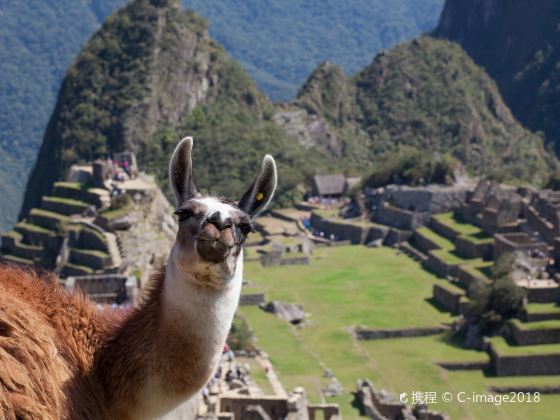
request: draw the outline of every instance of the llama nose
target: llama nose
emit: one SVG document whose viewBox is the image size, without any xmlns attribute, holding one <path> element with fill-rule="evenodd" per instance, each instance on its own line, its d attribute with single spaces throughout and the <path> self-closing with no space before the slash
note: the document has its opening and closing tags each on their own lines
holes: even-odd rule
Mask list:
<svg viewBox="0 0 560 420">
<path fill-rule="evenodd" d="M 220 212 L 216 212 L 214 213 L 208 217 L 207 221 L 215 226 L 220 231 L 221 231 L 232 226 L 232 221 L 230 217 L 225 218 L 223 221 Z"/>
</svg>

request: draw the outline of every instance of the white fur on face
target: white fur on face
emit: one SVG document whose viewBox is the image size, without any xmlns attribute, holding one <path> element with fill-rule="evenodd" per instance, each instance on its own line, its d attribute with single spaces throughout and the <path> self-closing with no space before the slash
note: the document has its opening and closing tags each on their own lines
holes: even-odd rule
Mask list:
<svg viewBox="0 0 560 420">
<path fill-rule="evenodd" d="M 233 251 L 223 262 L 217 263 L 208 262 L 200 257 L 197 250 L 197 236 L 187 235 L 184 240 L 180 242 L 176 242 L 170 256 L 170 261 L 173 260 L 176 266 L 185 273 L 198 274 L 203 274 L 207 275 L 211 272 L 214 279 L 221 279 L 220 283 L 227 286 L 240 260 L 242 260 L 242 254 L 236 256 Z M 241 211 L 236 207 L 221 201 L 217 198 L 213 197 L 203 197 L 190 200 L 195 203 L 198 208 L 197 212 L 205 214 L 199 223 L 217 213 L 221 222 L 223 222 L 228 219 L 235 219 Z"/>
<path fill-rule="evenodd" d="M 207 217 L 217 212 L 219 212 L 221 220 L 222 221 L 232 216 L 234 209 L 231 205 L 223 203 L 217 199 L 213 197 L 206 197 L 202 198 L 199 198 L 192 200 L 205 205 L 207 210 L 206 217 Z"/>
</svg>

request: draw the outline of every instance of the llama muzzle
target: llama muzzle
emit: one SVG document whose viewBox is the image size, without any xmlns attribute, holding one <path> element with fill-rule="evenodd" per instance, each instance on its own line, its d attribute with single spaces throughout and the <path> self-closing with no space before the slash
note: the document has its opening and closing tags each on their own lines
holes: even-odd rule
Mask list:
<svg viewBox="0 0 560 420">
<path fill-rule="evenodd" d="M 207 223 L 203 228 L 198 238 L 197 245 L 197 251 L 202 258 L 208 261 L 216 263 L 223 262 L 229 255 L 231 250 L 235 245 L 233 229 L 230 227 L 220 230 L 213 224 Z"/>
</svg>

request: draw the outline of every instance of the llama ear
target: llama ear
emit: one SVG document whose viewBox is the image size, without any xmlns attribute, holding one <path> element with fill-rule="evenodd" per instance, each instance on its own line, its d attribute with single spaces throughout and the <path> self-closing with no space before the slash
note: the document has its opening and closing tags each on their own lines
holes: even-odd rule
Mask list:
<svg viewBox="0 0 560 420">
<path fill-rule="evenodd" d="M 186 137 L 178 144 L 172 155 L 169 167 L 169 175 L 171 186 L 175 194 L 178 208 L 181 204 L 197 195 L 197 192 L 192 173 L 192 161 L 191 154 L 193 143 L 192 137 Z"/>
<path fill-rule="evenodd" d="M 258 176 L 238 203 L 238 207 L 245 212 L 252 218 L 256 217 L 258 214 L 264 210 L 271 200 L 275 191 L 277 184 L 277 171 L 275 162 L 272 156 L 266 155 L 263 160 L 261 170 Z"/>
</svg>

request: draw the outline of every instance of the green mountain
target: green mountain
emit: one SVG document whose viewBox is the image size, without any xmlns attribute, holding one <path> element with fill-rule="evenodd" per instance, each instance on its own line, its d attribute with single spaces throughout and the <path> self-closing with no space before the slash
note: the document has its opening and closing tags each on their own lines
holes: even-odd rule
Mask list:
<svg viewBox="0 0 560 420">
<path fill-rule="evenodd" d="M 500 96 L 495 84 L 481 68 L 475 64 L 457 44 L 424 36 L 380 54 L 355 77 L 347 77 L 336 65 L 324 63 L 315 70 L 301 89 L 295 102 L 279 108 L 276 118 L 289 132 L 298 135 L 301 143 L 316 141 L 325 150 L 329 150 L 342 158 L 342 162 L 353 163 L 356 168 L 365 171 L 374 162 L 383 161 L 383 157 L 407 147 L 412 147 L 429 153 L 450 154 L 464 164 L 471 173 L 517 182 L 545 182 L 556 162 L 545 151 L 540 138 L 522 127 L 514 118 Z"/>
<path fill-rule="evenodd" d="M 302 174 L 297 172 L 302 165 L 302 149 L 271 121 L 272 107 L 267 98 L 258 91 L 251 80 L 236 62 L 227 59 L 225 51 L 208 36 L 206 21 L 191 12 L 182 11 L 178 0 L 135 0 L 110 17 L 102 27 L 88 42 L 66 74 L 25 194 L 22 215 L 38 204 L 39 197 L 48 193 L 54 182 L 62 177 L 71 164 L 105 156 L 113 151 L 130 150 L 138 155 L 140 165 L 164 179 L 166 162 L 178 139 L 187 134 L 194 135 L 197 141 L 195 167 L 198 184 L 201 189 L 210 188 L 219 193 L 240 194 L 254 174 L 255 165 L 266 151 L 280 157 L 280 171 L 283 176 L 282 188 L 291 192 Z"/>
<path fill-rule="evenodd" d="M 318 62 L 329 59 L 341 64 L 347 73 L 358 71 L 381 48 L 387 48 L 404 39 L 408 39 L 434 27 L 443 5 L 443 0 L 424 0 L 420 2 L 401 0 L 386 2 L 379 0 L 320 1 L 296 0 L 269 2 L 262 0 L 183 0 L 183 6 L 193 8 L 211 21 L 210 32 L 255 80 L 259 88 L 273 99 L 293 98 L 298 88 Z M 0 202 L 0 229 L 7 228 L 15 221 L 21 203 L 25 182 L 37 156 L 37 152 L 65 72 L 85 42 L 112 11 L 125 4 L 127 0 L 31 0 L 27 1 L 5 0 L 0 3 L 0 40 L 3 47 L 0 53 L 0 127 L 0 195 L 5 198 Z"/>
<path fill-rule="evenodd" d="M 526 126 L 535 131 L 543 131 L 547 142 L 553 144 L 557 152 L 560 152 L 560 109 L 558 105 L 560 98 L 560 48 L 560 32 L 557 25 L 560 20 L 560 2 L 553 0 L 539 0 L 531 2 L 520 0 L 497 1 L 493 0 L 447 0 L 441 19 L 433 35 L 457 41 L 478 64 L 485 68 L 490 75 L 496 80 L 503 97 L 515 116 Z"/>
<path fill-rule="evenodd" d="M 434 28 L 443 6 L 443 0 L 345 0 L 288 0 L 278 1 L 256 0 L 183 0 L 184 6 L 194 10 L 210 22 L 210 34 L 225 47 L 226 51 L 246 69 L 261 90 L 274 100 L 289 100 L 294 97 L 299 87 L 318 63 L 327 60 L 337 63 L 348 73 L 355 73 L 365 66 L 376 53 L 385 48 L 389 48 L 402 41 L 411 39 Z"/>
<path fill-rule="evenodd" d="M 35 160 L 41 137 L 55 101 L 60 82 L 72 58 L 100 24 L 116 8 L 126 0 L 30 0 L 26 1 L 6 0 L 0 2 L 0 102 L 0 177 L 0 230 L 14 223 L 19 209 L 28 173 Z"/>
<path fill-rule="evenodd" d="M 280 193 L 276 202 L 285 203 L 298 194 L 297 184 L 310 173 L 339 169 L 367 175 L 375 165 L 405 147 L 452 155 L 463 162 L 471 172 L 516 181 L 544 182 L 554 162 L 547 158 L 539 138 L 522 127 L 512 116 L 492 81 L 455 43 L 428 38 L 421 38 L 378 55 L 373 62 L 354 77 L 349 77 L 335 65 L 323 63 L 310 76 L 293 103 L 272 105 L 237 62 L 227 58 L 224 49 L 209 37 L 205 21 L 193 12 L 181 10 L 179 0 L 135 0 L 108 18 L 102 27 L 87 43 L 66 74 L 42 144 L 37 162 L 29 180 L 21 216 L 38 204 L 38 198 L 49 193 L 53 183 L 63 177 L 70 164 L 105 156 L 113 151 L 130 150 L 136 153 L 142 166 L 155 174 L 166 189 L 166 162 L 176 142 L 186 134 L 196 138 L 195 171 L 199 188 L 234 196 L 242 193 L 264 153 L 274 154 L 279 162 Z"/>
</svg>

